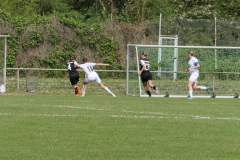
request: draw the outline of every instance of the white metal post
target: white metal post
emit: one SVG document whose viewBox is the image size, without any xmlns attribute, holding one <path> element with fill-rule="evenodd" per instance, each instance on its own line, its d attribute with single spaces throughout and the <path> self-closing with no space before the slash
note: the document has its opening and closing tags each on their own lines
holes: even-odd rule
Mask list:
<svg viewBox="0 0 240 160">
<path fill-rule="evenodd" d="M 178 48 L 174 48 L 174 77 L 173 77 L 175 81 L 177 78 L 177 73 L 176 73 L 178 69 L 177 67 L 178 53 Z M 174 46 L 178 46 L 178 36 L 176 35 L 174 39 Z"/>
<path fill-rule="evenodd" d="M 126 58 L 127 56 L 126 62 L 127 60 L 126 69 L 126 95 L 130 94 L 129 93 L 129 51 L 130 53 L 129 49 L 129 45 L 127 45 L 127 54 Z"/>
<path fill-rule="evenodd" d="M 140 70 L 139 65 L 140 65 L 139 62 L 138 52 L 138 48 L 139 47 L 135 46 L 136 51 L 137 65 L 137 74 L 138 74 Z M 141 85 L 142 87 L 140 76 L 138 76 L 139 86 L 139 96 L 141 96 L 142 91 L 141 87 L 142 89 Z"/>
<path fill-rule="evenodd" d="M 159 26 L 159 40 L 158 45 L 161 46 L 162 44 L 161 29 L 161 21 L 162 17 L 160 13 Z M 161 56 L 162 50 L 161 48 L 158 48 L 158 66 L 161 61 L 161 58 L 162 54 Z M 158 67 L 158 72 L 159 70 L 158 75 L 159 76 L 161 76 L 161 67 Z"/>
<path fill-rule="evenodd" d="M 6 67 L 7 53 L 7 38 L 11 36 L 7 35 L 0 35 L 0 37 L 4 37 L 4 43 L 5 41 L 4 48 L 4 64 L 3 71 L 3 75 L 4 85 L 3 83 L 4 87 L 3 85 L 4 89 L 4 93 L 5 92 L 6 86 Z"/>
</svg>

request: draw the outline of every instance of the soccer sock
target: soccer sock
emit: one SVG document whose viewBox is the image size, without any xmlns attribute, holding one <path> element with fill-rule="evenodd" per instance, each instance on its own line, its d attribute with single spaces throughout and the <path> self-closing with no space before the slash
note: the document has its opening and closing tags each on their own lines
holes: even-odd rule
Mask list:
<svg viewBox="0 0 240 160">
<path fill-rule="evenodd" d="M 156 90 L 156 86 L 153 86 L 153 89 Z"/>
<path fill-rule="evenodd" d="M 78 93 L 78 87 L 75 87 L 75 95 L 79 94 Z"/>
<path fill-rule="evenodd" d="M 151 95 L 150 91 L 146 91 L 149 96 L 150 98 L 151 96 Z"/>
<path fill-rule="evenodd" d="M 108 87 L 103 88 L 109 93 L 112 95 L 114 94 L 109 90 L 111 89 L 108 89 Z"/>
<path fill-rule="evenodd" d="M 86 89 L 82 88 L 82 93 L 83 97 L 85 94 L 85 90 Z"/>
<path fill-rule="evenodd" d="M 78 94 L 81 94 L 82 92 L 79 86 L 78 88 L 77 86 Z"/>
<path fill-rule="evenodd" d="M 189 96 L 192 97 L 193 97 L 193 91 L 189 91 Z"/>
<path fill-rule="evenodd" d="M 208 88 L 205 86 L 200 86 L 200 89 L 205 90 Z"/>
</svg>

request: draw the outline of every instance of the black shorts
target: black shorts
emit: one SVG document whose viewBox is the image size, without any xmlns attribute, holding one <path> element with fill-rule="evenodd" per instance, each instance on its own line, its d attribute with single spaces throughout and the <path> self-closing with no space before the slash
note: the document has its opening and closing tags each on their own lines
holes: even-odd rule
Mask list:
<svg viewBox="0 0 240 160">
<path fill-rule="evenodd" d="M 77 73 L 73 73 L 75 74 L 69 74 L 69 78 L 72 85 L 74 85 L 78 83 L 79 79 L 79 74 Z"/>
<path fill-rule="evenodd" d="M 143 71 L 141 75 L 141 81 L 143 82 L 147 82 L 148 80 L 152 80 L 152 75 L 150 71 L 144 71 L 146 72 Z"/>
</svg>

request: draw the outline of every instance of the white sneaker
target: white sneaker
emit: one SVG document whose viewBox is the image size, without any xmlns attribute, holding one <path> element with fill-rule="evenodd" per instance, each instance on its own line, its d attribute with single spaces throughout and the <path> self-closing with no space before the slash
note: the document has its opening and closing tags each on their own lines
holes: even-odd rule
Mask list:
<svg viewBox="0 0 240 160">
<path fill-rule="evenodd" d="M 116 95 L 114 94 L 111 95 L 114 97 L 116 97 Z"/>
</svg>

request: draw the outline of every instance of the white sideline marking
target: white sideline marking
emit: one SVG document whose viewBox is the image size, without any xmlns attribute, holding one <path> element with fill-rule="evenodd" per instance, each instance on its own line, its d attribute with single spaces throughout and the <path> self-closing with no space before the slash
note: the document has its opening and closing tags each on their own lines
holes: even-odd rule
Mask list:
<svg viewBox="0 0 240 160">
<path fill-rule="evenodd" d="M 69 106 L 62 106 L 60 105 L 55 107 L 67 108 L 84 109 L 88 110 L 109 111 L 114 111 L 121 112 L 132 113 L 145 114 L 162 115 L 161 117 L 151 116 L 146 115 L 146 116 L 135 116 L 117 115 L 112 115 L 112 117 L 119 118 L 152 118 L 150 119 L 157 118 L 168 118 L 183 119 L 185 118 L 200 119 L 219 120 L 230 120 L 239 121 L 240 119 L 240 117 L 213 117 L 201 116 L 195 115 L 197 116 L 191 115 L 182 115 L 170 114 L 166 114 L 158 112 L 146 112 L 142 111 L 140 112 L 125 110 L 120 110 L 108 109 L 104 109 L 91 107 L 87 107 Z"/>
<path fill-rule="evenodd" d="M 220 120 L 228 120 L 239 121 L 240 119 L 240 118 L 236 117 L 210 117 L 198 116 L 188 115 L 170 116 L 166 116 L 169 114 L 166 114 L 162 116 L 151 116 L 145 115 L 141 116 L 137 115 L 130 116 L 122 115 L 114 115 L 104 116 L 96 115 L 98 116 L 92 115 L 79 115 L 65 114 L 67 115 L 61 114 L 18 114 L 4 113 L 0 113 L 0 116 L 25 116 L 42 117 L 87 117 L 94 118 L 103 117 L 120 118 L 127 118 L 148 119 L 183 119 L 190 118 L 195 119 Z"/>
<path fill-rule="evenodd" d="M 187 96 L 185 95 L 169 95 L 168 99 L 169 98 L 187 98 Z M 226 98 L 230 98 L 234 99 L 234 95 L 230 96 L 219 96 L 217 94 L 215 98 L 224 98 L 222 99 Z M 203 96 L 195 95 L 194 98 L 211 98 L 211 97 L 210 93 L 208 96 Z M 165 96 L 166 95 L 151 95 L 151 97 L 163 98 L 167 98 L 163 96 Z M 149 96 L 147 95 L 141 95 L 138 97 L 145 97 L 149 98 Z"/>
<path fill-rule="evenodd" d="M 240 119 L 240 117 L 211 117 L 207 116 L 191 115 L 185 115 L 169 114 L 157 112 L 145 112 L 143 111 L 139 112 L 128 110 L 123 110 L 107 109 L 90 107 L 86 107 L 68 106 L 64 106 L 58 105 L 60 106 L 52 106 L 55 107 L 65 108 L 82 109 L 88 110 L 105 111 L 111 111 L 128 113 L 139 114 L 144 114 L 142 115 L 121 115 L 123 114 L 115 115 L 117 114 L 111 115 L 85 115 L 65 114 L 20 114 L 4 113 L 0 113 L 0 116 L 25 116 L 44 117 L 86 117 L 95 118 L 102 117 L 121 118 L 129 118 L 148 119 L 188 119 L 186 118 L 194 119 L 213 120 L 226 120 L 239 121 Z"/>
</svg>

